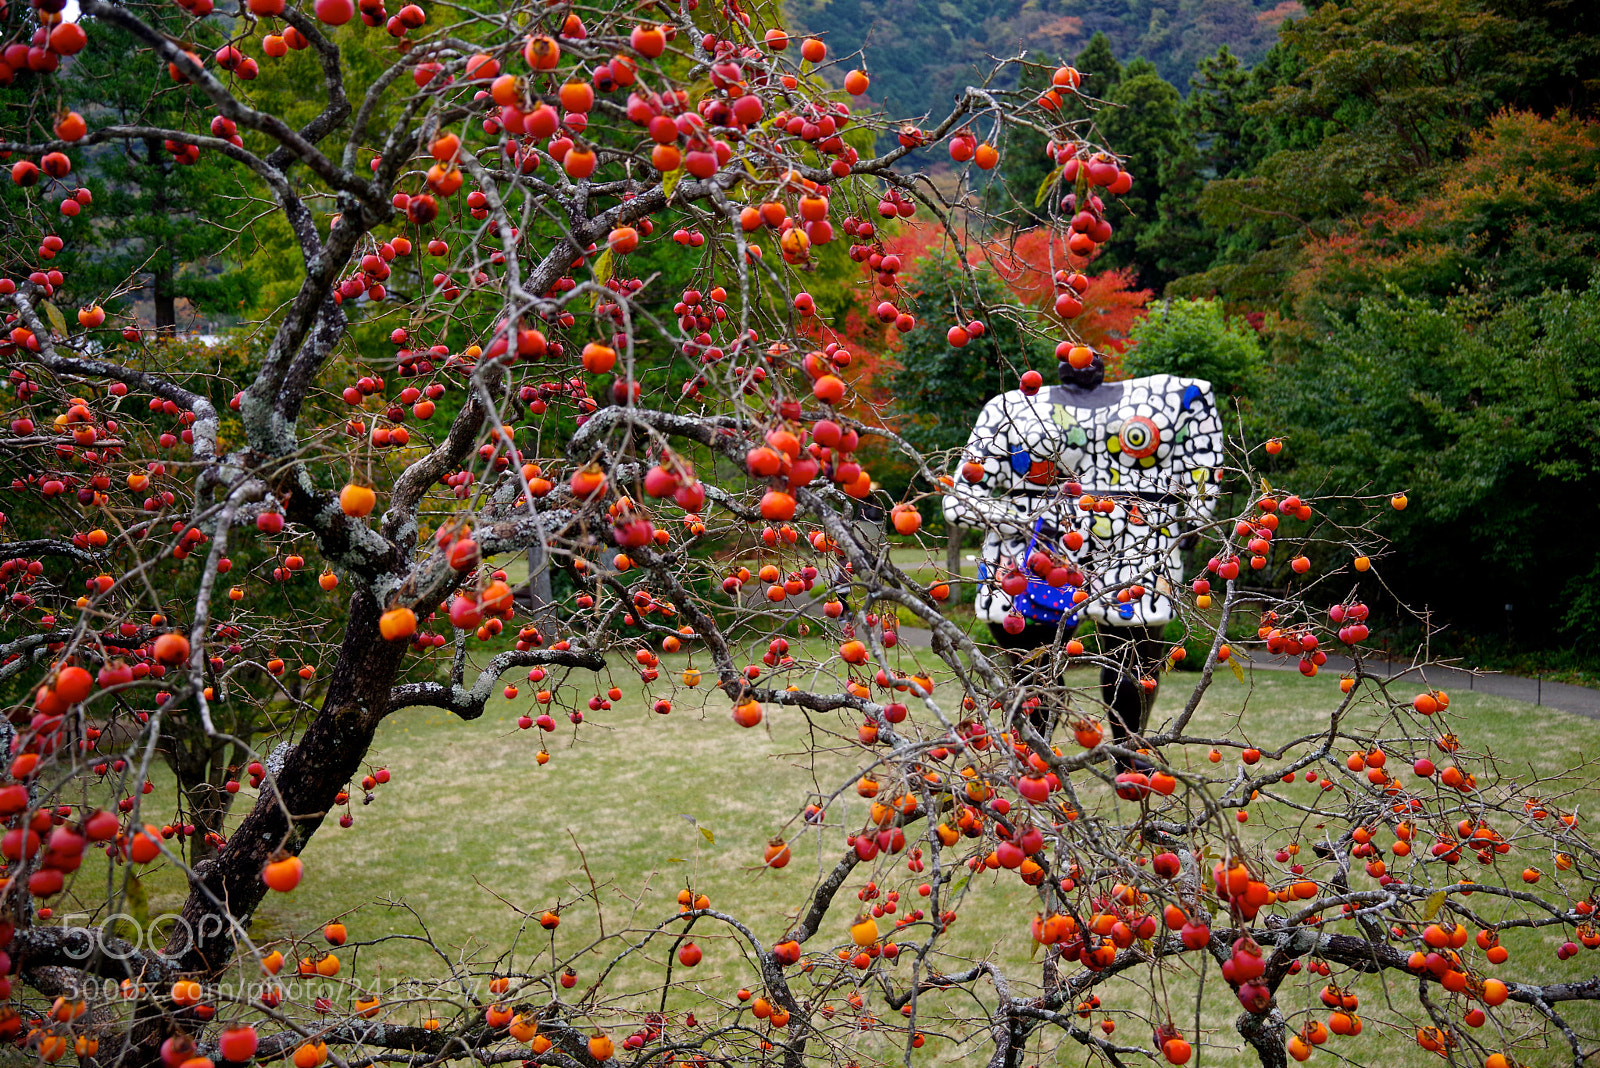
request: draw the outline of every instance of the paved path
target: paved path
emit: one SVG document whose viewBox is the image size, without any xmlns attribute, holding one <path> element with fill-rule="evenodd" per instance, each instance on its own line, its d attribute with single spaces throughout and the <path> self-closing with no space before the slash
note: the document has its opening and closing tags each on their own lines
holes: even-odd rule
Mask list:
<svg viewBox="0 0 1600 1068">
<path fill-rule="evenodd" d="M 1426 684 L 1451 692 L 1478 692 L 1526 702 L 1600 720 L 1600 690 L 1575 685 L 1486 671 L 1434 666 L 1426 668 Z M 1388 678 L 1410 677 L 1423 684 L 1423 672 L 1403 664 L 1368 660 L 1367 669 L 1372 673 L 1388 668 Z M 1322 670 L 1339 674 L 1353 669 L 1353 662 L 1344 657 L 1330 656 Z M 1297 663 L 1291 660 L 1284 662 L 1257 662 L 1256 667 L 1284 670 L 1298 670 Z"/>
<path fill-rule="evenodd" d="M 1450 692 L 1478 692 L 1525 702 L 1600 720 L 1600 689 L 1484 671 L 1475 672 L 1457 668 L 1431 666 L 1426 669 L 1426 684 Z M 1387 667 L 1391 678 L 1412 677 L 1423 686 L 1423 673 L 1404 664 L 1367 660 L 1366 665 L 1370 673 Z M 903 625 L 899 629 L 900 641 L 922 649 L 930 646 L 930 631 Z M 1270 670 L 1299 670 L 1295 661 L 1262 658 L 1253 662 L 1253 667 Z M 1322 670 L 1337 675 L 1353 669 L 1353 663 L 1346 657 L 1330 656 Z"/>
</svg>

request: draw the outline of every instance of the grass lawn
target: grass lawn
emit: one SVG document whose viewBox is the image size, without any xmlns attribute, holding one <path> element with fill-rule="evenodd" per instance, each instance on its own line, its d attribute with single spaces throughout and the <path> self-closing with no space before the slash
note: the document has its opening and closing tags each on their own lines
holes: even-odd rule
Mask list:
<svg viewBox="0 0 1600 1068">
<path fill-rule="evenodd" d="M 400 712 L 383 724 L 371 757 L 393 775 L 365 808 L 356 789 L 353 828 L 327 823 L 305 852 L 306 878 L 292 895 L 271 895 L 252 928 L 257 940 L 313 935 L 331 918 L 345 914 L 353 943 L 375 943 L 345 950 L 341 981 L 444 976 L 444 961 L 493 962 L 497 971 L 532 972 L 571 961 L 584 991 L 602 966 L 602 954 L 584 951 L 598 934 L 652 926 L 676 911 L 673 895 L 686 884 L 747 921 L 768 942 L 784 933 L 814 880 L 839 857 L 844 829 L 862 826 L 864 803 L 851 792 L 829 804 L 826 829 L 805 829 L 795 816 L 810 797 L 838 790 L 856 766 L 855 721 L 777 708 L 753 731 L 734 727 L 721 694 L 679 689 L 671 715 L 654 715 L 629 670 L 619 663 L 612 675 L 625 694 L 611 711 L 592 714 L 576 733 L 564 720 L 549 740 L 550 763 L 536 764 L 541 732 L 518 730 L 515 719 L 531 701 L 495 699 L 482 719 L 468 724 L 427 708 Z M 1472 747 L 1491 750 L 1503 768 L 1525 780 L 1562 770 L 1594 750 L 1592 723 L 1563 714 L 1465 692 L 1452 697 L 1451 724 Z M 1307 680 L 1292 672 L 1256 672 L 1243 683 L 1222 672 L 1191 727 L 1197 735 L 1243 735 L 1267 750 L 1323 721 L 1338 699 L 1336 675 Z M 1008 872 L 975 877 L 947 941 L 954 956 L 995 961 L 1025 986 L 1039 982 L 1026 927 L 1035 910 L 1033 891 Z M 1192 1040 L 1197 1008 L 1195 974 L 1169 973 L 1153 997 L 1136 972 L 1099 990 L 1116 1039 L 1149 1046 L 1150 1022 L 1172 1017 Z M 1391 1027 L 1384 994 L 1414 1005 L 1414 980 L 1359 980 L 1366 1031 L 1358 1039 L 1332 1039 L 1329 1048 L 1357 1064 L 1394 1068 L 1442 1063 Z M 1201 1065 L 1250 1064 L 1231 1026 L 1239 1007 L 1212 962 L 1199 1000 Z M 706 956 L 694 975 L 705 996 L 728 1000 L 738 986 L 758 984 L 748 960 L 723 932 L 702 924 L 694 933 Z M 1511 934 L 1507 977 L 1539 982 L 1592 974 L 1599 953 L 1563 966 L 1552 956 L 1557 936 Z M 673 943 L 660 939 L 610 973 L 603 993 L 620 997 L 650 982 Z M 852 891 L 872 876 L 915 908 L 917 883 L 900 858 L 871 871 L 862 864 L 849 884 Z M 916 1063 L 970 1058 L 983 1037 L 954 1029 L 916 1054 Z M 1029 1059 L 1083 1063 L 1083 1047 L 1041 1030 Z M 893 1032 L 877 1031 L 849 1035 L 861 1058 L 899 1058 Z M 854 901 L 843 896 L 809 951 L 845 941 Z M 760 853 L 768 836 L 781 833 L 792 839 L 795 860 L 783 871 L 762 870 Z M 1558 803 L 1566 810 L 1594 800 L 1593 772 L 1576 782 L 1540 786 L 1543 797 L 1576 790 Z M 1155 718 L 1176 712 L 1197 675 L 1169 674 Z M 179 887 L 170 872 L 149 877 L 153 913 L 176 904 Z M 405 1022 L 462 1011 L 457 998 L 395 1010 Z M 971 999 L 952 993 L 923 997 L 921 1012 L 968 1012 Z M 541 911 L 560 906 L 563 919 L 555 941 L 536 924 Z M 1568 1019 L 1586 1033 L 1595 1030 L 1596 1014 L 1568 1005 Z M 1318 787 L 1302 782 L 1282 789 L 1293 801 L 1310 801 Z M 1555 1064 L 1560 1050 L 1523 1051 L 1530 1064 Z M 1510 1035 L 1530 1021 L 1522 1013 L 1500 1012 Z M 685 658 L 664 657 L 662 679 L 675 678 Z M 1549 863 L 1518 850 L 1503 864 Z M 1302 990 L 1279 998 L 1297 1007 L 1315 999 Z M 1319 987 L 1323 981 L 1304 973 L 1285 984 Z M 1104 787 L 1088 783 L 1086 794 L 1104 799 Z M 1197 746 L 1189 757 L 1204 765 L 1205 749 Z"/>
</svg>

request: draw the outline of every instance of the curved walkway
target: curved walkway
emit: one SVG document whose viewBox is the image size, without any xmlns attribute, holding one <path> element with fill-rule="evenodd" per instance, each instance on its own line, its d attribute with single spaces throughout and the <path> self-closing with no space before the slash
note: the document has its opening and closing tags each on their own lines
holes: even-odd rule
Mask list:
<svg viewBox="0 0 1600 1068">
<path fill-rule="evenodd" d="M 1449 691 L 1478 692 L 1512 699 L 1600 720 L 1600 689 L 1480 670 L 1432 665 L 1426 669 L 1427 684 Z M 1365 665 L 1369 673 L 1375 673 L 1387 666 L 1389 679 L 1413 676 L 1422 684 L 1423 670 L 1392 662 L 1366 660 Z M 1353 669 L 1353 662 L 1344 657 L 1330 656 L 1323 670 L 1340 674 Z M 1258 668 L 1281 670 L 1299 670 L 1294 661 L 1281 663 L 1255 662 Z"/>
<path fill-rule="evenodd" d="M 1600 720 L 1600 690 L 1576 685 L 1485 671 L 1433 665 L 1426 668 L 1427 684 L 1448 691 L 1478 692 L 1525 702 L 1594 719 Z M 930 642 L 930 632 L 903 625 L 898 630 L 901 641 L 919 647 L 927 647 Z M 1389 661 L 1387 678 L 1415 677 L 1420 685 L 1424 683 L 1422 670 Z M 1295 661 L 1270 661 L 1265 658 L 1251 662 L 1255 668 L 1269 670 L 1298 670 Z M 1330 656 L 1323 670 L 1337 674 L 1352 670 L 1354 664 L 1345 657 Z M 1387 662 L 1368 659 L 1365 663 L 1369 672 L 1378 672 Z"/>
</svg>

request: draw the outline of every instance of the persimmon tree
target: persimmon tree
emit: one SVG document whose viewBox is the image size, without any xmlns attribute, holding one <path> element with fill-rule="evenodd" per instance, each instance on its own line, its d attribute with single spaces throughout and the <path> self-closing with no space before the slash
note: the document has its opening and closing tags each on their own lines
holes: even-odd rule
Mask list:
<svg viewBox="0 0 1600 1068">
<path fill-rule="evenodd" d="M 1132 180 L 1087 120 L 1060 121 L 1078 76 L 1061 67 L 1043 93 L 1002 90 L 1014 60 L 925 129 L 895 124 L 831 89 L 818 72 L 854 62 L 726 5 L 384 7 L 376 0 L 183 7 L 227 43 L 202 56 L 132 3 L 43 1 L 4 8 L 11 178 L 4 269 L 11 495 L 0 545 L 0 678 L 11 690 L 4 853 L 4 1035 L 40 1056 L 183 1068 L 292 1058 L 298 1067 L 476 1060 L 486 1064 L 845 1063 L 979 1035 L 995 1068 L 1058 1048 L 1114 1063 L 1189 1060 L 1196 1045 L 1247 1046 L 1267 1065 L 1361 1031 L 1365 975 L 1395 975 L 1381 1021 L 1456 1062 L 1510 1065 L 1551 1039 L 1583 1064 L 1595 1040 L 1566 1004 L 1600 997 L 1586 959 L 1597 857 L 1559 783 L 1519 779 L 1452 732 L 1446 694 L 1367 671 L 1359 587 L 1367 529 L 1321 521 L 1323 497 L 1259 488 L 1258 461 L 1281 443 L 1238 447 L 1215 479 L 1231 503 L 1198 530 L 1214 557 L 1190 590 L 1167 589 L 1208 651 L 1190 694 L 1166 698 L 1135 750 L 1106 741 L 1095 684 L 1010 663 L 944 616 L 955 575 L 927 582 L 889 551 L 920 532 L 916 510 L 881 496 L 854 454 L 867 438 L 902 452 L 918 471 L 913 496 L 952 490 L 960 457 L 919 453 L 884 426 L 848 415 L 849 357 L 812 318 L 807 272 L 834 240 L 872 268 L 880 321 L 914 330 L 879 242 L 892 220 L 922 213 L 948 232 L 1006 226 L 895 166 L 910 150 L 945 142 L 954 163 L 993 168 L 1010 130 L 1045 134 L 1054 168 L 1044 204 L 1067 249 L 1055 286 L 1077 292 Z M 793 715 L 858 762 L 834 787 L 786 801 L 791 818 L 819 826 L 838 852 L 814 884 L 783 879 L 794 849 L 775 838 L 762 858 L 797 918 L 769 931 L 685 888 L 677 912 L 566 947 L 551 913 L 552 958 L 512 954 L 483 971 L 443 955 L 430 997 L 458 1010 L 418 1020 L 406 998 L 295 999 L 282 948 L 303 975 L 335 975 L 338 959 L 261 940 L 251 922 L 269 894 L 294 891 L 306 843 L 357 793 L 382 786 L 368 751 L 385 716 L 422 705 L 474 720 L 496 692 L 523 696 L 530 763 L 560 716 L 587 731 L 623 696 L 597 673 L 636 670 L 657 714 L 711 690 L 739 729 Z M 294 237 L 299 288 L 257 331 L 253 362 L 239 375 L 182 358 L 53 269 L 57 219 L 94 211 L 75 183 L 103 145 L 158 141 L 181 167 L 204 155 L 230 161 Z M 1245 656 L 1294 657 L 1315 676 L 1331 644 L 1357 657 L 1315 730 L 1263 752 L 1237 718 L 1203 731 L 1196 713 L 1213 679 Z M 163 66 L 194 120 L 171 128 L 53 112 L 52 72 L 108 26 L 140 43 L 128 61 Z M 195 736 L 230 748 L 228 793 L 249 804 L 212 825 L 145 789 L 157 753 Z M 182 871 L 189 894 L 169 940 L 133 945 L 115 934 L 130 876 L 154 863 Z M 995 878 L 1019 878 L 1038 899 L 1009 923 L 1038 953 L 1020 972 L 961 939 Z M 947 333 L 981 345 L 993 320 L 1044 332 L 1065 360 L 1093 360 L 1070 328 L 974 291 Z M 693 929 L 723 929 L 740 948 L 745 988 L 714 997 L 695 982 Z M 256 104 L 251 82 L 294 49 L 316 58 L 292 120 Z M 1242 1003 L 1231 1033 L 1202 1034 L 1182 1019 L 1211 958 Z M 629 265 L 653 246 L 681 257 L 691 284 L 665 294 Z M 1132 1037 L 1087 1023 L 1102 999 L 1126 998 L 1148 1030 Z M 606 991 L 611 970 L 640 956 L 660 964 L 648 990 Z M 901 617 L 922 622 L 933 666 L 902 663 Z M 1058 632 L 1051 659 L 1099 665 L 1096 642 Z M 1051 566 L 1085 596 L 1123 596 L 1158 572 L 1114 588 Z M 1267 606 L 1256 639 L 1231 640 L 1246 600 Z M 349 78 L 355 49 L 389 50 L 380 75 Z M 895 130 L 898 149 L 864 155 L 854 130 Z M 1079 499 L 1060 471 L 1060 503 L 1087 516 L 1118 502 Z M 581 989 L 567 961 L 597 952 L 607 961 Z M 303 589 L 286 611 L 258 600 L 271 583 Z M 1516 972 L 1554 934 L 1560 961 Z M 754 575 L 724 549 L 764 552 Z M 841 79 L 853 98 L 871 90 L 856 68 Z M 667 667 L 687 647 L 706 667 Z"/>
</svg>

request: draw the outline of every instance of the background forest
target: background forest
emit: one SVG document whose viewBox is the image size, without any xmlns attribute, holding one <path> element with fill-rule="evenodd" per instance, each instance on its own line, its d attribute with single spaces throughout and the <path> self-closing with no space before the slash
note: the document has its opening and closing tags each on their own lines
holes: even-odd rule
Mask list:
<svg viewBox="0 0 1600 1068">
<path fill-rule="evenodd" d="M 1076 0 L 788 0 L 790 22 L 827 37 L 842 72 L 859 64 L 873 75 L 865 105 L 906 115 L 940 112 L 975 73 L 973 58 L 1030 51 L 1040 73 L 1070 61 L 1098 106 L 1069 101 L 1135 173 L 1134 189 L 1108 208 L 1116 232 L 1096 261 L 1076 326 L 1129 374 L 1174 369 L 1210 377 L 1235 400 L 1249 432 L 1286 441 L 1272 468 L 1304 484 L 1409 491 L 1412 507 L 1389 516 L 1373 551 L 1393 600 L 1427 608 L 1443 647 L 1481 665 L 1597 675 L 1600 623 L 1600 297 L 1594 289 L 1600 219 L 1600 7 L 1584 0 Z M 189 165 L 155 143 L 95 149 L 81 168 L 96 203 L 94 257 L 63 256 L 70 287 L 101 300 L 107 281 L 141 269 L 145 288 L 121 296 L 162 329 L 247 334 L 293 291 L 291 238 L 252 191 L 213 160 Z M 876 322 L 858 294 L 865 270 L 836 242 L 814 258 L 817 306 L 843 323 L 861 388 L 926 447 L 958 448 L 982 400 L 1015 384 L 974 346 L 956 350 L 931 325 L 902 336 Z M 94 117 L 164 124 L 195 104 L 153 68 L 77 62 L 60 81 L 64 104 Z M 994 297 L 1056 315 L 1044 239 L 1032 232 L 984 233 L 976 213 L 968 256 Z M 1053 174 L 1042 137 L 1031 130 L 978 129 L 1002 154 L 973 203 L 1037 205 Z M 946 320 L 956 265 L 936 232 L 904 225 L 894 237 L 923 322 Z M 262 70 L 256 92 L 291 116 L 314 58 L 301 52 Z M 684 283 L 682 261 L 653 245 L 638 254 L 666 315 Z M 353 65 L 381 69 L 380 46 L 355 32 L 340 41 Z M 1016 358 L 1053 372 L 1052 351 L 1016 332 Z M 1389 615 L 1395 638 L 1415 637 L 1421 621 Z M 942 147 L 912 154 L 908 167 L 942 163 Z M 387 345 L 386 334 L 356 324 L 361 345 Z M 94 49 L 126 48 L 113 31 L 95 37 Z M 887 457 L 873 467 L 887 483 L 897 477 Z M 197 359 L 228 360 L 226 346 Z"/>
<path fill-rule="evenodd" d="M 1385 581 L 1400 600 L 1427 606 L 1446 646 L 1479 663 L 1594 674 L 1600 612 L 1600 297 L 1593 288 L 1600 244 L 1600 7 L 1575 0 L 1365 0 L 1271 4 L 1244 0 L 938 3 L 928 0 L 791 0 L 800 21 L 864 48 L 884 98 L 911 114 L 936 106 L 967 73 L 952 56 L 1034 50 L 1042 63 L 1072 62 L 1102 105 L 1091 118 L 1137 176 L 1111 241 L 1094 266 L 1117 269 L 1125 290 L 1077 321 L 1100 315 L 1127 372 L 1177 370 L 1211 376 L 1239 399 L 1247 426 L 1288 439 L 1278 469 L 1346 488 L 1406 486 L 1416 504 L 1389 519 Z M 938 382 L 922 394 L 937 433 L 955 439 L 961 413 L 998 387 L 933 335 L 912 338 L 904 383 Z M 1038 135 L 1013 130 L 987 196 L 1033 204 L 1052 170 Z M 1049 285 L 1022 294 L 1048 308 Z"/>
</svg>

